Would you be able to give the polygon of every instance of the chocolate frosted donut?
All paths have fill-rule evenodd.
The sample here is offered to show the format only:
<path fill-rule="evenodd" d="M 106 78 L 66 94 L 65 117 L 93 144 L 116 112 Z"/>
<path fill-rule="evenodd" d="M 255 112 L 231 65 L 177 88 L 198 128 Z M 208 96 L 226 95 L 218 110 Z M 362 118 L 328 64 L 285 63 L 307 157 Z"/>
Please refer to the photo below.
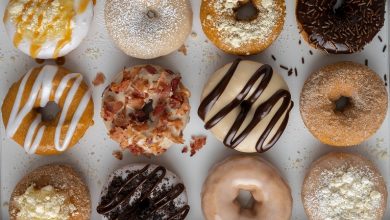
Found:
<path fill-rule="evenodd" d="M 385 0 L 346 0 L 339 4 L 337 0 L 297 0 L 296 13 L 298 24 L 302 32 L 303 37 L 311 45 L 330 53 L 337 53 L 344 54 L 353 53 L 361 50 L 365 45 L 371 41 L 384 25 Z"/>
<path fill-rule="evenodd" d="M 101 200 L 97 208 L 98 213 L 104 215 L 104 219 L 113 220 L 125 220 L 130 219 L 135 220 L 156 219 L 168 219 L 181 220 L 186 218 L 190 208 L 187 204 L 187 197 L 185 187 L 181 180 L 174 174 L 161 166 L 150 164 L 131 164 L 113 172 L 110 176 L 108 181 L 103 190 Z"/>
<path fill-rule="evenodd" d="M 224 66 L 211 76 L 203 91 L 201 104 L 198 110 L 198 114 L 205 123 L 205 128 L 210 129 L 219 140 L 223 142 L 226 146 L 242 152 L 264 152 L 270 149 L 276 142 L 282 134 L 286 127 L 293 104 L 287 85 L 280 75 L 274 72 L 271 66 L 251 61 L 242 61 L 239 59 Z"/>
<path fill-rule="evenodd" d="M 388 96 L 384 83 L 377 74 L 364 65 L 351 62 L 339 62 L 322 68 L 311 75 L 306 81 L 302 90 L 300 101 L 300 109 L 303 120 L 306 126 L 314 136 L 324 143 L 333 146 L 350 146 L 359 144 L 367 139 L 375 133 L 380 127 L 386 116 L 388 104 Z"/>

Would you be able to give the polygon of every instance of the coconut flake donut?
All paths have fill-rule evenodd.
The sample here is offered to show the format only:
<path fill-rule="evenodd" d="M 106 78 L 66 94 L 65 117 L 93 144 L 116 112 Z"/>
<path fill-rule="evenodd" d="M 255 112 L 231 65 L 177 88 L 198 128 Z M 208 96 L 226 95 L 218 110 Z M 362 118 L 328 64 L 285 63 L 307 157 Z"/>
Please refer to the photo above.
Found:
<path fill-rule="evenodd" d="M 103 188 L 100 201 L 97 207 L 97 212 L 102 215 L 104 220 L 113 220 L 132 219 L 136 220 L 155 219 L 167 219 L 184 220 L 188 214 L 190 209 L 185 187 L 181 179 L 173 173 L 162 166 L 151 164 L 137 164 L 128 165 L 113 172 L 109 177 L 108 181 Z"/>
<path fill-rule="evenodd" d="M 366 140 L 371 136 L 379 129 L 385 118 L 388 106 L 388 97 L 385 84 L 377 74 L 364 65 L 351 62 L 340 62 L 323 67 L 314 73 L 307 79 L 301 92 L 300 105 L 300 109 L 301 115 L 306 126 L 313 135 L 322 142 L 326 144 L 339 147 L 356 145 L 361 143 Z M 344 100 L 345 104 L 337 106 L 339 102 Z"/>
<path fill-rule="evenodd" d="M 346 219 L 373 220 L 382 220 L 385 211 L 387 202 L 387 192 L 386 185 L 382 176 L 372 162 L 358 155 L 347 153 L 331 153 L 322 157 L 313 163 L 304 180 L 302 191 L 302 199 L 307 216 L 311 220 Z"/>
<path fill-rule="evenodd" d="M 105 2 L 105 22 L 109 33 L 117 46 L 125 53 L 130 56 L 143 59 L 151 59 L 166 55 L 180 48 L 184 43 L 186 39 L 191 32 L 192 28 L 192 10 L 191 5 L 188 0 L 134 0 L 130 1 L 126 0 L 111 0 Z"/>
<path fill-rule="evenodd" d="M 238 55 L 250 55 L 260 53 L 271 45 L 279 35 L 283 28 L 286 11 L 285 0 L 202 0 L 200 15 L 201 22 L 203 30 L 208 38 L 220 49 L 228 53 Z M 240 18 L 240 9 L 247 7 L 248 5 L 252 5 L 256 11 L 253 16 L 246 18 Z"/>
<path fill-rule="evenodd" d="M 284 220 L 289 220 L 292 212 L 292 198 L 290 188 L 278 173 L 274 167 L 266 161 L 258 157 L 240 156 L 235 156 L 224 160 L 212 169 L 203 186 L 202 197 L 202 208 L 206 220 L 250 220 L 261 219 Z M 250 191 L 255 202 L 250 209 L 240 207 L 237 199 L 240 190 Z"/>
<path fill-rule="evenodd" d="M 9 220 L 34 219 L 50 219 L 73 220 L 89 220 L 91 213 L 91 202 L 88 188 L 79 175 L 74 169 L 67 165 L 50 164 L 38 168 L 28 174 L 19 181 L 11 195 L 9 206 Z"/>
<path fill-rule="evenodd" d="M 3 19 L 6 31 L 13 41 L 14 46 L 26 54 L 34 58 L 46 59 L 50 59 L 64 56 L 76 48 L 87 34 L 91 22 L 93 18 L 93 0 L 66 0 L 45 1 L 27 0 L 10 0 L 6 9 Z"/>
<path fill-rule="evenodd" d="M 129 149 L 133 154 L 158 155 L 164 153 L 171 145 L 184 143 L 183 135 L 183 131 L 189 119 L 189 115 L 190 107 L 189 102 L 190 92 L 182 85 L 180 75 L 158 66 L 150 65 L 141 65 L 125 69 L 116 77 L 111 85 L 107 87 L 103 95 L 103 102 L 101 115 L 112 139 L 118 142 L 123 149 Z"/>
<path fill-rule="evenodd" d="M 296 17 L 300 31 L 304 39 L 312 46 L 330 53 L 341 54 L 348 54 L 357 52 L 362 50 L 365 45 L 372 41 L 376 34 L 380 31 L 384 24 L 385 16 L 386 1 L 382 0 L 350 0 L 346 1 L 330 0 L 326 1 L 320 0 L 296 0 Z"/>
<path fill-rule="evenodd" d="M 8 92 L 2 105 L 2 116 L 7 135 L 24 148 L 27 153 L 31 154 L 48 155 L 59 154 L 76 144 L 82 137 L 86 131 L 93 123 L 93 119 L 94 108 L 91 93 L 81 74 L 77 73 L 71 73 L 67 70 L 57 66 L 47 65 L 41 67 L 33 68 L 18 81 L 12 85 Z M 44 109 L 53 102 L 58 105 L 59 111 L 56 115 L 51 118 L 43 118 L 45 110 Z"/>
<path fill-rule="evenodd" d="M 233 148 L 238 151 L 250 153 L 255 152 L 264 152 L 270 149 L 277 141 L 285 130 L 293 104 L 288 87 L 283 79 L 278 73 L 274 72 L 271 66 L 251 61 L 242 61 L 238 59 L 232 63 L 227 64 L 215 72 L 210 78 L 203 91 L 200 106 L 198 110 L 198 114 L 205 123 L 205 128 L 210 129 L 214 135 L 228 147 Z"/>

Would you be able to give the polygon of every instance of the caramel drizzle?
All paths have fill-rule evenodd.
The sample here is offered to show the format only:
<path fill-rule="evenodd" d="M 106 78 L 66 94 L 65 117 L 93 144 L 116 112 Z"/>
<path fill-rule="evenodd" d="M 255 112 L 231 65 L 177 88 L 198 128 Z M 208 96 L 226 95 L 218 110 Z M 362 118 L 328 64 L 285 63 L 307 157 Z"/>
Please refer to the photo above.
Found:
<path fill-rule="evenodd" d="M 115 192 L 112 200 L 106 204 L 102 203 L 97 207 L 97 212 L 100 214 L 107 214 L 121 206 L 127 207 L 127 209 L 121 210 L 121 213 L 114 219 L 132 219 L 131 217 L 135 218 L 140 208 L 148 204 L 153 205 L 147 209 L 149 209 L 148 217 L 153 217 L 153 214 L 165 207 L 168 203 L 172 201 L 185 191 L 185 186 L 181 183 L 176 185 L 167 192 L 163 193 L 155 198 L 151 199 L 151 194 L 158 184 L 162 182 L 166 175 L 166 169 L 161 166 L 156 167 L 149 175 L 145 175 L 151 165 L 146 165 L 145 167 L 134 174 Z M 184 219 L 188 214 L 190 207 L 186 205 L 174 212 L 168 219 Z M 141 196 L 128 208 L 129 203 L 139 187 L 142 187 Z M 139 178 L 142 175 L 146 176 Z"/>
<path fill-rule="evenodd" d="M 25 31 L 27 26 L 35 15 L 38 13 L 37 11 L 42 4 L 50 4 L 50 0 L 39 1 L 35 7 L 28 16 L 24 22 L 23 17 L 30 7 L 31 8 L 33 6 L 34 0 L 31 0 L 24 4 L 22 12 L 14 21 L 17 28 L 16 32 L 13 39 L 13 43 L 17 48 L 25 37 Z M 42 28 L 43 13 L 38 15 L 38 23 L 37 28 L 33 31 L 33 35 L 31 40 L 30 53 L 31 57 L 36 58 L 41 50 L 43 43 L 47 40 L 49 32 L 53 30 L 54 26 L 50 24 L 43 28 L 43 32 L 38 30 Z M 60 13 L 53 19 L 52 23 L 54 23 L 59 19 L 66 19 L 66 23 L 65 32 L 64 36 L 58 41 L 55 49 L 53 54 L 53 58 L 57 58 L 61 50 L 71 41 L 72 37 L 72 29 L 71 24 L 75 13 L 71 13 L 63 17 L 64 15 Z M 81 0 L 80 5 L 77 11 L 78 15 L 84 12 L 89 4 L 90 0 Z M 3 20 L 5 21 L 9 19 L 9 12 L 6 11 Z M 12 3 L 16 0 L 10 2 Z"/>
<path fill-rule="evenodd" d="M 256 150 L 260 153 L 267 151 L 276 143 L 285 129 L 289 118 L 289 113 L 293 107 L 293 103 L 291 100 L 291 94 L 286 90 L 281 89 L 279 90 L 257 108 L 253 117 L 249 124 L 244 129 L 240 134 L 237 134 L 254 103 L 258 100 L 271 81 L 273 74 L 272 66 L 266 65 L 262 65 L 252 76 L 241 91 L 235 98 L 234 100 L 224 107 L 205 123 L 205 128 L 210 129 L 220 122 L 224 118 L 235 108 L 240 107 L 241 109 L 239 114 L 224 139 L 223 144 L 231 148 L 236 148 L 250 133 L 271 111 L 281 98 L 283 102 L 258 140 L 256 144 Z M 207 114 L 215 104 L 226 89 L 238 67 L 238 66 L 242 59 L 236 59 L 222 79 L 212 91 L 202 101 L 198 110 L 198 114 L 202 120 L 205 120 Z M 265 145 L 265 141 L 279 120 L 286 111 L 286 115 L 276 133 L 269 142 L 269 143 Z M 263 78 L 251 96 L 248 99 L 247 97 L 252 88 L 261 77 Z"/>

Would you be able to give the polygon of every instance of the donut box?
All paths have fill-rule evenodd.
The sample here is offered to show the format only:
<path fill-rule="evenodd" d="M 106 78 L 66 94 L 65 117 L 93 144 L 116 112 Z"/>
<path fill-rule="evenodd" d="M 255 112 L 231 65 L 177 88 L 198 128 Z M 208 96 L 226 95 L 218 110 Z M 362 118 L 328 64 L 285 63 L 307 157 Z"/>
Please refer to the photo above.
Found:
<path fill-rule="evenodd" d="M 104 0 L 98 0 L 94 8 L 94 17 L 87 36 L 78 47 L 62 60 L 64 67 L 73 71 L 82 73 L 85 81 L 91 87 L 94 104 L 93 124 L 73 148 L 60 155 L 54 156 L 41 156 L 28 154 L 15 142 L 6 136 L 4 123 L 0 122 L 0 169 L 1 176 L 0 183 L 1 219 L 9 219 L 8 213 L 10 196 L 15 186 L 21 178 L 36 168 L 51 163 L 62 163 L 69 164 L 79 172 L 89 189 L 91 197 L 91 219 L 103 219 L 96 211 L 99 203 L 102 190 L 112 172 L 131 163 L 152 163 L 164 166 L 181 178 L 186 187 L 190 211 L 186 219 L 195 220 L 204 219 L 201 203 L 202 187 L 211 168 L 217 163 L 232 155 L 244 155 L 237 151 L 227 148 L 208 130 L 204 129 L 204 123 L 198 115 L 197 111 L 201 101 L 202 91 L 211 75 L 222 66 L 239 58 L 225 53 L 217 48 L 206 37 L 200 24 L 200 1 L 192 0 L 193 20 L 192 32 L 187 39 L 183 47 L 169 55 L 150 60 L 145 60 L 129 57 L 117 48 L 107 32 L 104 19 Z M 286 1 L 286 15 L 283 30 L 275 42 L 267 49 L 258 55 L 243 58 L 268 64 L 283 77 L 289 88 L 294 106 L 291 111 L 289 121 L 283 134 L 273 147 L 260 155 L 275 167 L 290 186 L 293 199 L 292 219 L 300 220 L 307 219 L 301 197 L 301 190 L 305 175 L 313 161 L 330 152 L 356 152 L 375 163 L 390 189 L 390 130 L 389 111 L 379 130 L 368 140 L 357 146 L 346 148 L 331 147 L 323 144 L 314 137 L 305 126 L 300 113 L 299 105 L 300 95 L 305 81 L 311 73 L 326 65 L 340 61 L 353 61 L 367 66 L 376 72 L 386 85 L 389 93 L 388 81 L 390 69 L 388 12 L 385 16 L 385 25 L 363 51 L 349 55 L 328 55 L 309 46 L 299 33 L 295 15 L 295 1 Z M 143 64 L 153 64 L 181 73 L 183 83 L 191 92 L 190 102 L 191 110 L 189 123 L 184 131 L 185 143 L 172 146 L 165 154 L 153 157 L 135 156 L 125 150 L 121 160 L 115 155 L 120 145 L 110 139 L 100 114 L 102 95 L 105 89 L 120 71 L 125 68 Z M 18 80 L 30 69 L 42 65 L 35 60 L 14 48 L 11 41 L 7 36 L 4 25 L 0 25 L 0 100 L 3 101 L 11 85 Z M 188 153 L 182 152 L 185 145 L 189 145 L 192 136 L 207 135 L 206 145 L 193 156 Z M 106 79 L 103 84 L 94 86 L 92 83 L 98 74 L 104 74 Z M 4 12 L 8 1 L 2 0 L 0 4 L 0 17 L 4 17 Z M 390 219 L 390 203 L 383 219 Z M 56 64 L 56 62 L 48 60 L 43 64 Z"/>

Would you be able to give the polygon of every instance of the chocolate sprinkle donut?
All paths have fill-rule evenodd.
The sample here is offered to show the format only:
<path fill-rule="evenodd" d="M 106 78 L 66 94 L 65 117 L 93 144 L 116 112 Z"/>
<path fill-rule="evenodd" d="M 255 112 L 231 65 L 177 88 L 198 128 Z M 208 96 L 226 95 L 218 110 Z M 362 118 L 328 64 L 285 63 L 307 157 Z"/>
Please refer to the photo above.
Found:
<path fill-rule="evenodd" d="M 116 171 L 111 175 L 108 183 L 103 191 L 101 201 L 97 208 L 97 212 L 105 216 L 105 219 L 114 220 L 125 220 L 129 219 L 136 220 L 181 220 L 186 218 L 190 208 L 187 204 L 187 200 L 185 187 L 179 178 L 162 166 L 151 164 L 132 164 Z"/>
<path fill-rule="evenodd" d="M 341 54 L 347 54 L 357 52 L 363 49 L 364 46 L 371 41 L 384 25 L 385 0 L 344 0 L 340 5 L 338 0 L 297 0 L 296 15 L 299 27 L 304 38 L 313 46 L 330 53 Z"/>

